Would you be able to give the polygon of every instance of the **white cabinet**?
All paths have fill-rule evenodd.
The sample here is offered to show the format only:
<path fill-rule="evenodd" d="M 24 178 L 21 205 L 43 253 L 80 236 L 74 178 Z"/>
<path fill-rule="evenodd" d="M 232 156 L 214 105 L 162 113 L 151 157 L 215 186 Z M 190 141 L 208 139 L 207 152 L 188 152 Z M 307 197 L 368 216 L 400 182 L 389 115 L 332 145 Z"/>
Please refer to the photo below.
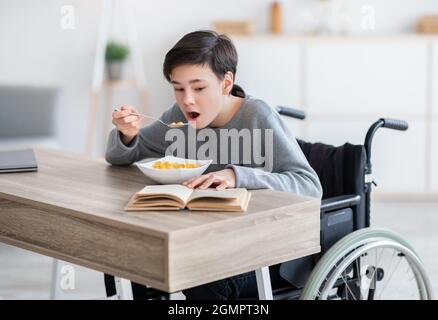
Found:
<path fill-rule="evenodd" d="M 434 114 L 434 119 L 432 123 L 431 148 L 431 164 L 430 162 L 431 172 L 430 177 L 431 191 L 435 193 L 438 193 L 438 142 L 438 114 Z"/>
<path fill-rule="evenodd" d="M 307 47 L 307 102 L 309 111 L 328 114 L 340 113 L 353 115 L 372 114 L 390 115 L 395 114 L 420 114 L 425 112 L 427 99 L 426 95 L 427 79 L 427 46 L 425 42 L 411 41 L 390 42 L 380 41 L 364 40 L 362 41 L 343 41 L 331 43 L 310 43 Z"/>
<path fill-rule="evenodd" d="M 259 39 L 245 38 L 237 38 L 233 40 L 239 56 L 236 79 L 236 83 L 242 86 L 248 94 L 265 101 L 272 107 L 279 105 L 300 108 L 301 103 L 302 81 L 300 80 L 301 54 L 301 46 L 297 43 L 286 43 L 277 39 L 271 39 L 264 41 Z M 302 135 L 302 129 L 303 123 L 297 120 L 284 118 L 288 125 L 298 138 Z"/>
<path fill-rule="evenodd" d="M 241 84 L 248 94 L 253 95 L 266 101 L 272 105 L 287 105 L 297 107 L 300 103 L 301 86 L 300 75 L 300 45 L 296 43 L 287 43 L 277 40 L 272 40 L 262 44 L 257 40 L 238 40 L 234 40 L 239 57 L 236 79 L 236 83 Z"/>
<path fill-rule="evenodd" d="M 335 142 L 336 145 L 346 140 L 355 143 L 363 144 L 367 129 L 374 121 L 382 117 L 403 119 L 409 122 L 410 127 L 407 133 L 383 129 L 378 131 L 373 142 L 373 151 L 372 158 L 375 180 L 380 184 L 375 192 L 388 193 L 422 193 L 425 188 L 425 132 L 426 128 L 424 118 L 428 104 L 428 69 L 428 46 L 426 42 L 412 41 L 347 41 L 311 43 L 307 44 L 306 67 L 307 74 L 306 97 L 308 114 L 319 121 L 311 121 L 308 132 L 310 141 L 319 136 L 321 141 Z"/>
<path fill-rule="evenodd" d="M 432 45 L 432 49 L 431 74 L 431 82 L 430 86 L 431 90 L 431 108 L 433 115 L 438 116 L 438 40 Z M 437 119 L 436 116 L 435 119 Z"/>
<path fill-rule="evenodd" d="M 373 176 L 378 185 L 375 191 L 381 193 L 383 192 L 388 193 L 420 193 L 424 190 L 425 156 L 425 126 L 424 121 L 418 120 L 411 120 L 409 130 L 404 132 L 400 131 L 390 130 L 382 128 L 377 131 L 374 137 L 372 147 L 372 154 Z M 371 124 L 379 118 L 367 116 L 362 118 L 324 119 L 308 119 L 307 135 L 310 141 L 321 142 L 336 145 L 341 145 L 347 142 L 355 144 L 364 144 L 365 135 Z"/>
<path fill-rule="evenodd" d="M 375 117 L 370 117 L 366 119 L 340 118 L 334 118 L 336 117 L 329 118 L 314 116 L 310 116 L 307 120 L 306 137 L 309 141 L 323 143 L 338 146 L 348 142 L 354 144 L 364 144 L 365 135 L 369 127 L 375 119 Z"/>
<path fill-rule="evenodd" d="M 432 50 L 433 57 L 432 72 L 432 80 L 431 87 L 432 93 L 431 104 L 432 108 L 431 117 L 431 149 L 430 153 L 431 157 L 430 164 L 430 182 L 431 192 L 438 193 L 438 132 L 438 42 L 433 45 Z"/>
<path fill-rule="evenodd" d="M 302 109 L 309 115 L 303 123 L 288 121 L 297 136 L 309 141 L 338 145 L 345 143 L 363 144 L 367 130 L 372 123 L 381 117 L 396 118 L 408 121 L 410 126 L 406 132 L 384 129 L 378 131 L 373 142 L 373 152 L 372 159 L 375 179 L 379 185 L 375 192 L 390 194 L 417 194 L 438 191 L 438 137 L 438 37 L 402 36 L 398 37 L 352 38 L 273 37 L 239 38 L 236 42 L 240 57 L 240 66 L 238 70 L 237 83 L 242 83 L 249 93 L 264 99 L 273 105 L 283 104 Z"/>
<path fill-rule="evenodd" d="M 382 128 L 376 134 L 373 143 L 373 149 L 372 156 L 374 177 L 379 186 L 375 191 L 389 193 L 423 193 L 425 190 L 425 160 L 426 154 L 425 121 L 421 120 L 409 119 L 409 129 L 405 131 L 390 130 Z"/>

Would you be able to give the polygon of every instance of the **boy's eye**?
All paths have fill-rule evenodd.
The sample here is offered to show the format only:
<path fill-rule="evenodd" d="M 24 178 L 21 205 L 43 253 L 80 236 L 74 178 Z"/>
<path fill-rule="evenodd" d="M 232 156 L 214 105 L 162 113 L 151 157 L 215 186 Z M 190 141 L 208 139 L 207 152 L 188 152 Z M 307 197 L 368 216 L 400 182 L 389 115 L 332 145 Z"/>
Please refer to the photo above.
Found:
<path fill-rule="evenodd" d="M 175 91 L 182 91 L 185 89 L 181 88 L 174 88 Z"/>
<path fill-rule="evenodd" d="M 201 91 L 206 88 L 204 87 L 200 87 L 202 88 L 195 88 L 195 91 Z"/>

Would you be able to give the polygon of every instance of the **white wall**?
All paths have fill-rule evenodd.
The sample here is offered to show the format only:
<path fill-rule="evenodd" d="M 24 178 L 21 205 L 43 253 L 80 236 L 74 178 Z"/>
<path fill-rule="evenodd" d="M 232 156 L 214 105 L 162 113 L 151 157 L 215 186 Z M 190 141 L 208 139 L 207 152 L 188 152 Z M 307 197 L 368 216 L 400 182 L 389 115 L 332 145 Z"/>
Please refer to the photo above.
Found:
<path fill-rule="evenodd" d="M 96 41 L 98 21 L 96 17 L 100 6 L 98 2 L 92 1 L 74 1 L 77 14 L 76 19 L 77 28 L 73 31 L 65 31 L 60 28 L 60 8 L 64 1 L 8 1 L 0 1 L 0 84 L 26 84 L 47 87 L 57 87 L 61 89 L 58 128 L 62 148 L 82 151 L 86 111 L 89 104 L 89 94 L 91 78 L 91 71 Z"/>
<path fill-rule="evenodd" d="M 0 5 L 0 83 L 13 84 L 34 84 L 44 86 L 54 86 L 62 89 L 58 127 L 61 148 L 83 152 L 93 62 L 101 1 L 74 0 L 70 1 L 43 0 L 39 1 L 21 0 L 1 0 Z M 158 1 L 123 1 L 132 5 L 140 38 L 150 94 L 151 114 L 158 115 L 173 102 L 172 93 L 161 73 L 162 62 L 165 53 L 184 33 L 198 29 L 211 28 L 215 19 L 252 19 L 256 21 L 258 32 L 267 32 L 269 20 L 268 16 L 269 0 L 223 0 L 219 1 L 193 0 L 178 1 L 162 0 Z M 432 12 L 438 13 L 438 1 L 410 0 L 336 0 L 334 6 L 348 11 L 351 16 L 349 28 L 351 34 L 387 34 L 412 30 L 419 15 Z M 296 33 L 302 31 L 308 26 L 310 10 L 317 4 L 316 0 L 291 0 L 282 2 L 284 7 L 284 30 L 289 33 Z M 74 5 L 76 17 L 76 28 L 72 30 L 64 30 L 60 27 L 61 9 L 62 5 Z M 372 31 L 361 30 L 361 10 L 365 4 L 375 8 L 376 29 Z M 119 23 L 115 18 L 114 34 L 120 36 Z"/>

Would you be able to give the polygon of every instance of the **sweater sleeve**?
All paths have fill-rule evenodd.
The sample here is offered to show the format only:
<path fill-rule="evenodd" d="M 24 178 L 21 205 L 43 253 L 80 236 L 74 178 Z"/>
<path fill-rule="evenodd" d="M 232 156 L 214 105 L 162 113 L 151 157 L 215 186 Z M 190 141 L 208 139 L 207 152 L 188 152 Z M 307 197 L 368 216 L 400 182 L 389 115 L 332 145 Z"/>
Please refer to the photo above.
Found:
<path fill-rule="evenodd" d="M 127 145 L 124 144 L 121 139 L 121 133 L 115 127 L 109 134 L 105 157 L 107 162 L 114 165 L 129 165 L 137 161 L 150 157 L 154 157 L 158 158 L 164 156 L 166 147 L 165 136 L 167 127 L 158 121 L 154 121 L 154 122 L 141 128 L 139 134 Z M 159 118 L 164 122 L 168 123 L 170 119 L 174 119 L 175 116 L 178 116 L 175 106 L 167 111 Z"/>
<path fill-rule="evenodd" d="M 292 192 L 301 195 L 316 197 L 321 198 L 322 194 L 322 188 L 317 174 L 309 164 L 296 140 L 295 136 L 290 132 L 277 113 L 273 112 L 267 117 L 258 121 L 258 126 L 263 129 L 273 129 L 273 141 L 272 154 L 265 153 L 265 160 L 269 157 L 272 162 L 272 168 L 271 172 L 266 171 L 256 168 L 237 165 L 228 165 L 227 167 L 233 169 L 236 177 L 236 187 L 240 187 L 250 189 L 262 189 L 266 188 L 281 191 Z M 269 151 L 269 148 L 264 149 Z"/>

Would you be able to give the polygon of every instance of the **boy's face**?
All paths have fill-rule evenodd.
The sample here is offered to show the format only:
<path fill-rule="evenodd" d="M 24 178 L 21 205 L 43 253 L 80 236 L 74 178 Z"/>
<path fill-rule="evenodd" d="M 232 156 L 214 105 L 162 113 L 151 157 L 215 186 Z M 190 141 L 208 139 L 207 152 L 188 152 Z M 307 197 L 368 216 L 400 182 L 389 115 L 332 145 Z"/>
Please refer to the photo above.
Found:
<path fill-rule="evenodd" d="M 208 65 L 181 65 L 173 69 L 171 73 L 171 82 L 173 86 L 176 100 L 181 110 L 191 125 L 198 129 L 206 127 L 217 117 L 223 106 L 224 97 L 228 95 L 229 87 L 225 84 L 225 80 L 221 80 L 216 76 Z"/>

